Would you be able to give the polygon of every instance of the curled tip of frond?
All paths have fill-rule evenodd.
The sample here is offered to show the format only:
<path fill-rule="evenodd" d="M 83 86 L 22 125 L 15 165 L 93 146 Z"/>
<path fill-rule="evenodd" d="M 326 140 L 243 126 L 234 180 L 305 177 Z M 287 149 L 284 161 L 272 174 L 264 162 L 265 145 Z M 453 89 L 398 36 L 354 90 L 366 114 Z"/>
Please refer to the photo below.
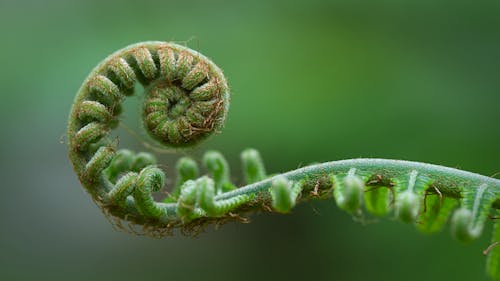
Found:
<path fill-rule="evenodd" d="M 165 183 L 165 175 L 163 171 L 157 167 L 155 166 L 148 166 L 144 168 L 143 168 L 139 174 L 138 179 L 138 186 L 146 188 L 154 192 L 158 191 L 162 188 Z"/>

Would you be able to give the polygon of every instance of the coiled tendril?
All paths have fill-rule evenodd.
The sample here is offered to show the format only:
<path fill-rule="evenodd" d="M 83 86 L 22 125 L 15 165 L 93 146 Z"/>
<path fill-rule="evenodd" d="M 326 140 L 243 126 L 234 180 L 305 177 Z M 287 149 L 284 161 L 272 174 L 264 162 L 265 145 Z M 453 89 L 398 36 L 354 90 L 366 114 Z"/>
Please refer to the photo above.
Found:
<path fill-rule="evenodd" d="M 206 57 L 185 47 L 170 43 L 158 42 L 144 42 L 127 47 L 109 56 L 92 71 L 79 90 L 70 114 L 68 127 L 69 155 L 75 170 L 84 187 L 103 210 L 114 218 L 118 226 L 123 220 L 144 226 L 145 233 L 160 236 L 170 233 L 171 229 L 178 227 L 185 231 L 196 230 L 208 223 L 222 223 L 228 220 L 246 220 L 240 216 L 249 211 L 273 211 L 283 213 L 289 213 L 299 200 L 333 198 L 340 208 L 358 217 L 364 216 L 363 209 L 376 216 L 392 214 L 403 222 L 415 224 L 419 230 L 429 233 L 439 231 L 449 219 L 453 235 L 459 240 L 468 242 L 479 237 L 490 213 L 500 209 L 500 180 L 442 166 L 407 161 L 380 159 L 353 159 L 316 164 L 271 177 L 267 175 L 260 154 L 255 149 L 247 149 L 241 155 L 246 185 L 238 188 L 231 182 L 229 166 L 222 154 L 216 151 L 207 151 L 202 160 L 208 175 L 201 175 L 197 162 L 187 156 L 178 159 L 176 184 L 168 197 L 157 203 L 152 194 L 162 189 L 165 183 L 165 173 L 157 167 L 154 156 L 146 152 L 135 153 L 126 149 L 118 150 L 116 143 L 107 137 L 110 131 L 118 125 L 123 98 L 133 94 L 136 81 L 144 86 L 144 99 L 142 117 L 147 132 L 154 140 L 168 147 L 184 147 L 193 146 L 222 128 L 229 104 L 229 88 L 221 70 Z M 497 219 L 492 244 L 487 250 L 489 274 L 500 280 L 499 223 Z"/>

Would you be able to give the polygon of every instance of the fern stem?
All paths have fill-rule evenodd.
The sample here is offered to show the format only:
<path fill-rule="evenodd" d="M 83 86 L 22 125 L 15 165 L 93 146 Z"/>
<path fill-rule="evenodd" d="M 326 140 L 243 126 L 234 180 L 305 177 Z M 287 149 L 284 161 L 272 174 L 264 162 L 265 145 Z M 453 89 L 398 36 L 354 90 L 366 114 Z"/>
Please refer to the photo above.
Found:
<path fill-rule="evenodd" d="M 416 170 L 420 173 L 436 180 L 432 184 L 437 187 L 444 197 L 455 198 L 461 198 L 461 187 L 478 187 L 483 184 L 493 187 L 497 191 L 497 195 L 500 196 L 500 180 L 474 173 L 443 166 L 418 162 L 400 160 L 382 159 L 360 158 L 334 161 L 311 165 L 284 173 L 275 176 L 216 196 L 214 200 L 225 200 L 240 195 L 253 195 L 258 196 L 266 193 L 276 178 L 283 177 L 293 181 L 305 180 L 311 182 L 308 186 L 311 190 L 311 184 L 324 177 L 330 174 L 347 173 L 351 168 L 355 168 L 361 172 L 373 175 L 380 175 L 379 183 L 382 185 L 388 180 L 402 174 Z M 163 207 L 168 213 L 175 212 L 175 204 L 164 204 Z M 329 182 L 322 182 L 319 187 L 319 190 L 327 190 L 333 187 Z M 493 208 L 500 209 L 500 198 L 493 203 Z"/>
<path fill-rule="evenodd" d="M 460 198 L 460 187 L 471 186 L 475 186 L 479 187 L 483 183 L 500 190 L 500 180 L 474 173 L 443 166 L 418 162 L 400 160 L 382 159 L 360 158 L 356 159 L 340 160 L 311 165 L 281 174 L 280 175 L 295 181 L 306 178 L 319 177 L 332 173 L 347 173 L 352 167 L 362 172 L 382 176 L 381 182 L 385 179 L 389 179 L 406 172 L 410 172 L 415 169 L 420 173 L 436 180 L 434 183 L 443 195 L 447 197 Z M 274 178 L 270 178 L 265 180 L 228 192 L 216 197 L 216 199 L 225 199 L 236 195 L 245 194 L 255 194 L 267 189 Z M 495 208 L 500 208 L 500 199 L 495 202 Z"/>

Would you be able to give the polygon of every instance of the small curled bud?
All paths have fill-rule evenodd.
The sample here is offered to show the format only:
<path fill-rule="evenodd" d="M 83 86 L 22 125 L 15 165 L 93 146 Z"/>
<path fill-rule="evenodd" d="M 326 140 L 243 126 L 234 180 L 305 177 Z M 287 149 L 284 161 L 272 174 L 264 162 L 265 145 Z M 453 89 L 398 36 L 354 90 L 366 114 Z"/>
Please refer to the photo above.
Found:
<path fill-rule="evenodd" d="M 229 166 L 225 158 L 220 152 L 216 151 L 208 151 L 204 154 L 203 161 L 204 165 L 210 173 L 212 177 L 214 182 L 215 194 L 219 194 L 223 192 L 231 190 L 235 188 L 230 181 L 230 171 Z"/>
<path fill-rule="evenodd" d="M 196 181 L 197 187 L 199 190 L 198 201 L 200 208 L 206 212 L 208 216 L 217 216 L 218 212 L 214 200 L 215 193 L 214 182 L 213 180 L 207 177 L 202 177 Z"/>
<path fill-rule="evenodd" d="M 115 186 L 109 193 L 109 200 L 112 204 L 120 206 L 124 205 L 127 197 L 132 193 L 136 186 L 136 182 L 137 180 L 138 174 L 133 172 L 129 172 L 120 178 L 117 182 Z"/>
<path fill-rule="evenodd" d="M 180 194 L 181 188 L 184 183 L 189 180 L 193 180 L 199 177 L 199 169 L 197 164 L 192 158 L 188 157 L 182 157 L 177 161 L 176 168 L 177 176 L 176 183 L 174 188 L 167 198 L 165 198 L 163 202 L 168 203 L 177 201 Z"/>
<path fill-rule="evenodd" d="M 115 148 L 107 146 L 101 146 L 86 165 L 85 170 L 85 176 L 88 181 L 96 181 L 100 179 L 103 172 L 112 160 L 115 153 Z"/>
<path fill-rule="evenodd" d="M 156 157 L 153 155 L 149 153 L 143 152 L 139 152 L 141 153 L 136 154 L 132 163 L 131 170 L 133 171 L 137 171 L 137 172 L 141 171 L 144 167 L 156 164 Z"/>
<path fill-rule="evenodd" d="M 115 155 L 105 173 L 106 173 L 108 177 L 111 182 L 115 182 L 120 173 L 131 170 L 132 163 L 134 160 L 134 153 L 131 151 L 127 149 L 120 149 Z"/>
<path fill-rule="evenodd" d="M 277 211 L 281 213 L 288 213 L 296 204 L 297 198 L 302 190 L 302 185 L 298 183 L 295 184 L 287 179 L 283 176 L 278 176 L 272 183 L 270 190 L 272 201 L 272 207 Z"/>
<path fill-rule="evenodd" d="M 156 164 L 156 159 L 151 153 L 141 152 L 136 154 L 128 149 L 121 149 L 116 153 L 108 167 L 105 172 L 109 180 L 113 183 L 116 181 L 120 174 L 128 171 L 139 172 L 144 168 L 148 166 Z"/>
<path fill-rule="evenodd" d="M 233 197 L 229 199 L 221 200 L 214 200 L 215 195 L 214 182 L 213 180 L 207 177 L 202 177 L 196 181 L 197 187 L 199 189 L 198 198 L 198 204 L 203 211 L 205 211 L 207 216 L 212 217 L 217 217 L 221 216 L 242 205 L 250 200 L 250 196 L 246 195 L 240 195 Z"/>
<path fill-rule="evenodd" d="M 108 129 L 106 125 L 97 123 L 95 122 L 91 122 L 86 125 L 79 130 L 74 136 L 74 147 L 80 151 L 84 151 L 88 149 L 91 144 L 96 143 L 103 137 L 108 133 Z"/>
<path fill-rule="evenodd" d="M 260 181 L 266 178 L 266 174 L 264 165 L 260 154 L 257 150 L 253 149 L 245 149 L 241 154 L 241 158 L 243 166 L 244 175 L 246 183 L 249 184 Z"/>
<path fill-rule="evenodd" d="M 185 181 L 194 179 L 198 177 L 199 175 L 199 169 L 197 164 L 192 158 L 188 157 L 182 157 L 177 161 L 176 168 L 178 179 L 177 183 L 178 185 L 182 185 Z"/>
<path fill-rule="evenodd" d="M 147 217 L 155 218 L 159 218 L 166 215 L 166 211 L 163 210 L 158 203 L 155 202 L 153 197 L 150 193 L 159 191 L 163 186 L 165 182 L 165 175 L 162 170 L 156 167 L 152 166 L 147 166 L 140 172 L 137 179 L 136 186 L 133 196 L 135 201 L 136 206 L 140 213 Z"/>
<path fill-rule="evenodd" d="M 451 222 L 451 227 L 452 233 L 458 240 L 466 243 L 478 238 L 480 236 L 489 213 L 491 205 L 497 197 L 496 198 L 495 190 L 489 188 L 488 184 L 483 183 L 477 187 L 464 187 L 463 189 L 460 208 L 454 212 Z"/>
<path fill-rule="evenodd" d="M 470 242 L 475 239 L 480 235 L 480 231 L 472 227 L 473 217 L 472 212 L 469 210 L 464 208 L 460 208 L 455 211 L 452 217 L 451 222 L 451 231 L 454 237 L 458 240 L 462 242 L 466 243 Z"/>
<path fill-rule="evenodd" d="M 192 220 L 195 216 L 194 217 L 195 211 L 195 205 L 197 201 L 197 194 L 198 190 L 197 190 L 195 181 L 191 180 L 187 180 L 181 187 L 179 198 L 177 205 L 176 212 L 180 219 L 184 221 L 188 221 Z"/>
<path fill-rule="evenodd" d="M 408 223 L 414 223 L 416 222 L 422 207 L 423 199 L 425 195 L 424 194 L 431 185 L 433 181 L 424 174 L 418 172 L 415 168 L 407 174 L 402 175 L 395 179 L 396 184 L 395 189 L 397 193 L 395 205 L 396 216 L 403 222 Z"/>
<path fill-rule="evenodd" d="M 420 209 L 421 201 L 417 195 L 411 191 L 407 190 L 399 194 L 396 199 L 396 216 L 403 222 L 407 223 L 411 223 L 415 222 L 419 213 Z"/>
<path fill-rule="evenodd" d="M 332 179 L 335 185 L 334 192 L 334 198 L 338 206 L 342 209 L 350 213 L 356 212 L 361 209 L 362 204 L 364 188 L 364 182 L 359 176 L 355 175 L 355 169 L 350 169 L 348 173 L 345 177 L 334 175 Z"/>
<path fill-rule="evenodd" d="M 94 101 L 83 101 L 80 105 L 78 112 L 78 117 L 81 121 L 86 122 L 97 121 L 105 124 L 109 122 L 112 118 L 112 116 L 108 109 L 102 104 L 98 102 Z"/>

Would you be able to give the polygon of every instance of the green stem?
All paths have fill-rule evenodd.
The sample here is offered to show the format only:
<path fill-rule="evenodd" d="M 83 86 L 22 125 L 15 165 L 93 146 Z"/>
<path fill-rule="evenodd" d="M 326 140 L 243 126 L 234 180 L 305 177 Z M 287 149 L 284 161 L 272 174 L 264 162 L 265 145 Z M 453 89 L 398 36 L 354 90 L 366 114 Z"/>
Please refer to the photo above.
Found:
<path fill-rule="evenodd" d="M 334 161 L 311 165 L 284 173 L 278 175 L 216 196 L 214 200 L 222 200 L 231 198 L 240 195 L 252 195 L 257 197 L 262 196 L 267 196 L 267 192 L 275 178 L 283 176 L 289 180 L 296 181 L 306 179 L 310 184 L 303 190 L 311 190 L 314 186 L 315 181 L 319 182 L 318 190 L 327 190 L 333 187 L 330 183 L 323 181 L 317 181 L 330 174 L 347 173 L 349 169 L 355 168 L 361 172 L 368 174 L 382 176 L 372 185 L 384 185 L 386 181 L 399 175 L 415 170 L 424 175 L 435 180 L 433 184 L 441 192 L 444 197 L 457 198 L 461 198 L 461 187 L 478 187 L 482 184 L 486 184 L 495 190 L 500 197 L 500 180 L 474 173 L 438 165 L 417 162 L 398 160 L 361 158 L 359 159 L 354 159 Z M 171 214 L 175 213 L 176 204 L 163 204 L 162 206 L 167 213 Z M 500 198 L 493 203 L 493 208 L 500 209 Z"/>

